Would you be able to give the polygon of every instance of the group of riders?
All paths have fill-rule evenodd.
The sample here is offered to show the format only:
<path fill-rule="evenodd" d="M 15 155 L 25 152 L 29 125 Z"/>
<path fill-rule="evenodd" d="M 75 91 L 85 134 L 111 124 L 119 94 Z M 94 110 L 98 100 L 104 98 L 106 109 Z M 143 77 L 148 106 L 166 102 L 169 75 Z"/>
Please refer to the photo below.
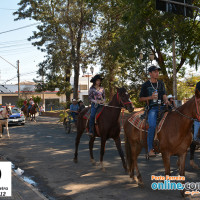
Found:
<path fill-rule="evenodd" d="M 23 105 L 21 109 L 21 111 L 24 111 L 24 109 L 27 109 L 27 116 L 29 116 L 30 111 L 32 107 L 33 107 L 35 103 L 32 97 L 30 97 L 29 101 L 25 100 L 24 99 Z"/>
<path fill-rule="evenodd" d="M 176 105 L 174 100 L 174 96 L 170 95 L 167 95 L 164 82 L 162 80 L 158 80 L 160 68 L 155 66 L 150 66 L 148 70 L 150 78 L 142 85 L 139 97 L 139 102 L 146 102 L 146 106 L 148 109 L 148 117 L 147 121 L 149 125 L 147 137 L 148 153 L 149 156 L 152 157 L 156 156 L 153 148 L 153 144 L 155 133 L 157 123 L 158 113 L 160 110 L 164 110 L 167 105 L 169 109 L 176 109 Z M 90 80 L 94 84 L 90 87 L 89 94 L 89 100 L 91 103 L 91 110 L 89 124 L 89 133 L 90 137 L 94 137 L 94 132 L 95 116 L 100 105 L 103 105 L 105 102 L 105 91 L 101 84 L 103 79 L 100 75 L 96 75 Z M 200 140 L 198 137 L 198 131 L 200 127 L 200 122 L 194 121 L 194 134 L 193 141 L 200 145 Z M 70 109 L 73 114 L 74 115 L 78 113 L 78 104 L 75 110 L 75 104 L 70 105 Z M 200 92 L 200 82 L 198 82 L 196 87 Z"/>

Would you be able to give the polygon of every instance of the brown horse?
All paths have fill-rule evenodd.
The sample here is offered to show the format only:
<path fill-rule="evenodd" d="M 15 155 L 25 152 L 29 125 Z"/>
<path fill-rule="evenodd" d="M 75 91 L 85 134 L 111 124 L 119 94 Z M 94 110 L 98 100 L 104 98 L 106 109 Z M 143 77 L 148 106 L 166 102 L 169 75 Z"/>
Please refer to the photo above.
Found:
<path fill-rule="evenodd" d="M 165 169 L 165 174 L 170 176 L 170 157 L 173 155 L 178 155 L 179 174 L 184 177 L 185 173 L 185 162 L 187 150 L 192 142 L 192 135 L 191 131 L 192 125 L 194 120 L 198 118 L 199 114 L 198 110 L 200 106 L 200 93 L 197 89 L 195 92 L 195 96 L 186 103 L 168 114 L 160 132 L 158 133 L 158 137 L 160 145 L 160 152 L 162 153 L 162 157 Z M 144 141 L 146 141 L 147 136 L 145 132 L 141 132 L 133 126 L 126 120 L 124 125 L 125 139 L 125 145 L 126 155 L 129 173 L 131 178 L 134 178 L 134 169 L 136 169 L 137 177 L 138 184 L 143 184 L 141 175 L 138 168 L 137 162 L 137 158 L 141 151 L 143 146 L 147 148 L 147 142 L 143 145 L 141 141 L 140 137 L 144 138 Z M 184 191 L 182 191 L 182 195 L 184 195 Z M 139 135 L 142 134 L 142 136 Z"/>
<path fill-rule="evenodd" d="M 28 116 L 28 118 L 30 113 L 30 115 L 31 121 L 34 121 L 32 120 L 37 121 L 35 119 L 35 115 L 37 112 L 38 105 L 36 103 L 33 105 L 32 106 L 30 109 Z"/>
<path fill-rule="evenodd" d="M 125 88 L 117 88 L 117 94 L 114 95 L 111 102 L 106 106 L 105 105 L 101 115 L 100 116 L 97 121 L 98 129 L 95 125 L 95 137 L 93 137 L 91 137 L 89 143 L 90 157 L 93 164 L 95 163 L 93 155 L 93 145 L 96 137 L 102 137 L 101 138 L 100 163 L 101 163 L 102 168 L 104 171 L 103 163 L 103 159 L 105 148 L 106 140 L 110 138 L 114 139 L 117 148 L 123 164 L 123 166 L 126 171 L 126 166 L 123 151 L 121 147 L 120 130 L 120 123 L 119 119 L 121 111 L 121 108 L 124 107 L 131 113 L 134 109 L 130 100 L 129 95 L 126 90 Z M 75 145 L 75 153 L 74 162 L 77 162 L 78 154 L 78 148 L 80 140 L 81 137 L 86 127 L 88 127 L 88 122 L 87 120 L 83 118 L 84 114 L 91 108 L 86 108 L 79 114 L 77 124 L 77 133 Z"/>

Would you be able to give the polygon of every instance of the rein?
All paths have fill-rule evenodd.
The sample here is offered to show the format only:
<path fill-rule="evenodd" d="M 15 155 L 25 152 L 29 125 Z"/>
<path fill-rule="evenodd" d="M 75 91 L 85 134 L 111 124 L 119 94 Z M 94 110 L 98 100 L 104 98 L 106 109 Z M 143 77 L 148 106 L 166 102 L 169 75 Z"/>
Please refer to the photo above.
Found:
<path fill-rule="evenodd" d="M 124 105 L 128 104 L 132 104 L 132 102 L 125 102 L 125 103 L 120 100 L 119 99 L 119 95 L 117 91 L 117 100 L 119 103 L 120 105 L 120 102 L 123 106 L 119 107 L 120 106 L 114 106 L 102 104 L 98 104 L 106 107 L 108 107 L 120 109 L 124 107 L 125 106 Z"/>
<path fill-rule="evenodd" d="M 192 120 L 190 121 L 195 121 L 200 122 L 200 115 L 197 102 L 200 101 L 200 99 L 197 99 L 195 95 L 195 101 L 196 111 L 196 115 L 197 119 L 191 117 L 180 112 L 179 110 L 175 109 L 176 112 L 182 116 L 186 118 Z"/>

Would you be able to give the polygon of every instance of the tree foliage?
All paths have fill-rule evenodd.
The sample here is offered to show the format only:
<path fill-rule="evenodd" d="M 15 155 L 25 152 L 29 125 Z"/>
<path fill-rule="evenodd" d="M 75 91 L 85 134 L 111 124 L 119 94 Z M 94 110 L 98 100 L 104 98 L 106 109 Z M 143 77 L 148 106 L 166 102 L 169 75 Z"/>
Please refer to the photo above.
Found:
<path fill-rule="evenodd" d="M 89 32 L 93 24 L 91 12 L 84 0 L 21 0 L 18 4 L 20 7 L 17 12 L 13 13 L 17 16 L 16 20 L 19 20 L 29 18 L 41 22 L 41 24 L 37 26 L 37 30 L 28 40 L 38 40 L 32 43 L 32 44 L 36 46 L 42 51 L 47 52 L 47 59 L 38 66 L 40 66 L 39 75 L 41 71 L 46 77 L 46 84 L 43 83 L 43 87 L 47 87 L 51 89 L 56 86 L 60 89 L 60 93 L 65 93 L 69 99 L 70 89 L 70 78 L 73 68 L 74 78 L 74 83 L 73 88 L 74 94 L 74 98 L 77 98 L 78 94 L 79 71 L 81 63 L 86 63 L 88 57 L 92 54 L 90 38 L 88 40 Z M 39 86 L 41 89 L 41 84 Z"/>

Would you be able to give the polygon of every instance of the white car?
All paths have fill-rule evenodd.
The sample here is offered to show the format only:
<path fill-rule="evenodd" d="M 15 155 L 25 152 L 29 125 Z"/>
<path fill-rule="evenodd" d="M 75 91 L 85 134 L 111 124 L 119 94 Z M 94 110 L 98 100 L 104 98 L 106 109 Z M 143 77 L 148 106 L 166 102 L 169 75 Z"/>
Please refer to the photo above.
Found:
<path fill-rule="evenodd" d="M 25 123 L 25 119 L 24 115 L 18 108 L 14 107 L 13 109 L 12 107 L 11 113 L 13 113 L 9 116 L 8 123 L 9 124 L 15 124 L 24 125 Z"/>

